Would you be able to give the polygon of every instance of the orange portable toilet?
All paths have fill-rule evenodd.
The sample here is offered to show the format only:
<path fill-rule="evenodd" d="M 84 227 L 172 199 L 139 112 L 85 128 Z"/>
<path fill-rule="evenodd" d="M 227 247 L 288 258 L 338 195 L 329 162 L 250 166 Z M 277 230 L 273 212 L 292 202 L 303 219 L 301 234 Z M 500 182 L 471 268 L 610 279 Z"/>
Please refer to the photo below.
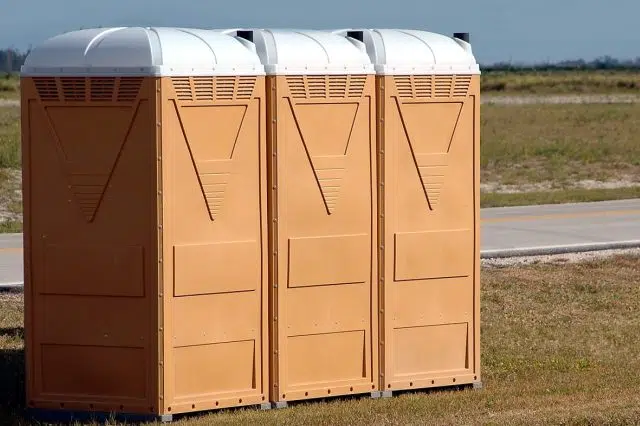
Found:
<path fill-rule="evenodd" d="M 170 419 L 172 414 L 256 404 L 268 406 L 267 263 L 265 99 L 264 69 L 258 57 L 243 40 L 208 30 L 169 28 L 111 28 L 76 31 L 53 37 L 31 52 L 21 72 L 24 211 L 26 367 L 27 406 L 39 416 L 95 413 L 114 413 Z"/>
<path fill-rule="evenodd" d="M 384 29 L 370 30 L 341 30 L 334 33 L 358 39 L 365 44 L 376 71 L 378 166 L 378 191 L 380 318 L 380 385 L 387 396 L 397 390 L 471 384 L 480 387 L 480 335 L 479 174 L 479 108 L 479 68 L 465 33 L 450 37 L 423 31 Z"/>
<path fill-rule="evenodd" d="M 378 389 L 376 256 L 376 200 L 374 70 L 365 50 L 341 36 L 319 31 L 251 30 L 226 30 L 254 43 L 267 73 L 267 110 L 270 193 L 269 222 L 271 231 L 270 246 L 271 322 L 271 399 L 277 407 L 285 407 L 288 401 L 371 392 L 376 395 Z"/>

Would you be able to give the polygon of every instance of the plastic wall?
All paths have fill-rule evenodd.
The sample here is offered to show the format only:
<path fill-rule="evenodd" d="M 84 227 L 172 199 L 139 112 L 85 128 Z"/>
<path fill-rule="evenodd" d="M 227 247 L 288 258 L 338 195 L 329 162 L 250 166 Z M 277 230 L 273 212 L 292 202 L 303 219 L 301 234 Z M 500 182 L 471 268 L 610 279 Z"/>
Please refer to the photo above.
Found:
<path fill-rule="evenodd" d="M 197 77 L 137 78 L 34 77 L 22 79 L 25 224 L 25 301 L 26 309 L 27 397 L 30 408 L 164 415 L 226 407 L 266 403 L 268 398 L 267 271 L 265 78 L 261 76 Z"/>
<path fill-rule="evenodd" d="M 380 266 L 381 357 L 382 373 L 381 387 L 386 391 L 473 383 L 480 381 L 479 296 L 479 77 L 470 75 L 387 75 L 377 77 L 378 94 L 379 196 L 380 251 L 383 260 Z"/>
<path fill-rule="evenodd" d="M 376 195 L 374 75 L 284 75 L 267 77 L 269 104 L 267 121 L 269 125 L 270 197 L 271 251 L 273 255 L 271 267 L 272 299 L 272 401 L 277 402 L 367 392 L 377 389 L 378 379 L 376 261 Z"/>
<path fill-rule="evenodd" d="M 159 378 L 157 373 L 158 349 L 156 337 L 158 332 L 158 193 L 156 122 L 156 80 L 152 78 L 120 77 L 93 79 L 82 77 L 34 77 L 21 80 L 22 101 L 25 281 L 25 313 L 27 401 L 29 407 L 80 410 L 109 410 L 146 413 L 158 411 Z"/>
<path fill-rule="evenodd" d="M 163 349 L 163 406 L 166 413 L 204 410 L 266 402 L 268 397 L 268 367 L 266 175 L 265 76 L 219 76 L 215 77 L 175 77 L 162 79 L 161 118 L 162 174 L 163 284 L 164 294 L 160 308 L 161 328 L 159 343 Z"/>

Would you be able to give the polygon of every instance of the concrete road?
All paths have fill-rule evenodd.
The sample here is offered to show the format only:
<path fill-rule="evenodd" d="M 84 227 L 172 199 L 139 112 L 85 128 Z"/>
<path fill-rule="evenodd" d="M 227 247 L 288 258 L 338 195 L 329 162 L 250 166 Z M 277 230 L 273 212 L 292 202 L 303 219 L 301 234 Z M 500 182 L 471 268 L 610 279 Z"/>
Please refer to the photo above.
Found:
<path fill-rule="evenodd" d="M 23 261 L 22 238 L 22 234 L 0 234 L 0 287 L 13 287 L 22 285 L 23 277 Z"/>
<path fill-rule="evenodd" d="M 610 248 L 640 247 L 640 199 L 587 203 L 483 209 L 481 213 L 481 243 L 482 257 L 504 257 L 516 255 L 549 254 L 576 251 L 585 251 Z"/>
<path fill-rule="evenodd" d="M 640 247 L 640 199 L 590 203 L 532 206 L 483 209 L 481 213 L 481 243 L 482 257 L 507 257 L 519 255 L 546 254 L 616 248 Z M 0 234 L 0 286 L 11 286 L 20 285 L 23 279 L 22 234 Z"/>

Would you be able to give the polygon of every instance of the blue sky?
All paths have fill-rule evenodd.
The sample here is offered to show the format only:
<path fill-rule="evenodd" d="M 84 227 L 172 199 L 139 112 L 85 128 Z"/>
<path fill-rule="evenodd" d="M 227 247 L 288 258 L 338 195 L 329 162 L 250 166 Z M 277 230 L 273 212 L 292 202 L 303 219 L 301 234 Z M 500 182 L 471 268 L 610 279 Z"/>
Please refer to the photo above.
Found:
<path fill-rule="evenodd" d="M 12 46 L 24 50 L 31 44 L 36 45 L 51 36 L 82 27 L 103 26 L 181 26 L 205 28 L 246 27 L 332 28 L 355 27 L 397 27 L 421 29 L 448 34 L 458 31 L 470 31 L 475 54 L 481 63 L 501 61 L 530 62 L 581 58 L 590 59 L 607 54 L 620 59 L 640 57 L 640 32 L 638 28 L 640 0 L 510 0 L 459 0 L 455 1 L 403 0 L 316 0 L 312 1 L 292 0 L 259 1 L 255 0 L 216 1 L 212 0 L 114 0 L 97 2 L 89 0 L 3 0 L 0 4 L 0 47 Z"/>

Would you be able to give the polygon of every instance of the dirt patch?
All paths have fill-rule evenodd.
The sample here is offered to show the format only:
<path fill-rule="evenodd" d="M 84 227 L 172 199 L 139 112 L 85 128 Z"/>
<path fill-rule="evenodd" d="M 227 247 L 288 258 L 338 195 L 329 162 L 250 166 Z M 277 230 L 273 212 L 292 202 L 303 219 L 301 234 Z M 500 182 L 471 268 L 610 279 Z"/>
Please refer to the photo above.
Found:
<path fill-rule="evenodd" d="M 640 95 L 628 94 L 570 94 L 566 95 L 481 95 L 481 104 L 511 105 L 549 104 L 601 104 L 624 103 L 636 103 L 640 102 Z"/>
<path fill-rule="evenodd" d="M 602 250 L 578 253 L 571 253 L 552 255 L 526 256 L 522 256 L 507 258 L 481 259 L 481 266 L 488 269 L 495 268 L 500 268 L 541 264 L 554 264 L 558 265 L 569 264 L 584 262 L 591 262 L 597 260 L 602 260 L 621 255 L 640 257 L 640 248 L 633 248 L 631 249 L 622 249 Z"/>
<path fill-rule="evenodd" d="M 489 182 L 481 183 L 481 191 L 485 193 L 493 193 L 510 194 L 534 192 L 560 190 L 565 189 L 586 189 L 590 190 L 601 189 L 612 189 L 623 188 L 640 187 L 640 176 L 629 176 L 622 179 L 600 181 L 588 179 L 567 183 L 560 186 L 558 182 L 548 181 L 532 183 L 508 185 L 500 182 Z"/>

